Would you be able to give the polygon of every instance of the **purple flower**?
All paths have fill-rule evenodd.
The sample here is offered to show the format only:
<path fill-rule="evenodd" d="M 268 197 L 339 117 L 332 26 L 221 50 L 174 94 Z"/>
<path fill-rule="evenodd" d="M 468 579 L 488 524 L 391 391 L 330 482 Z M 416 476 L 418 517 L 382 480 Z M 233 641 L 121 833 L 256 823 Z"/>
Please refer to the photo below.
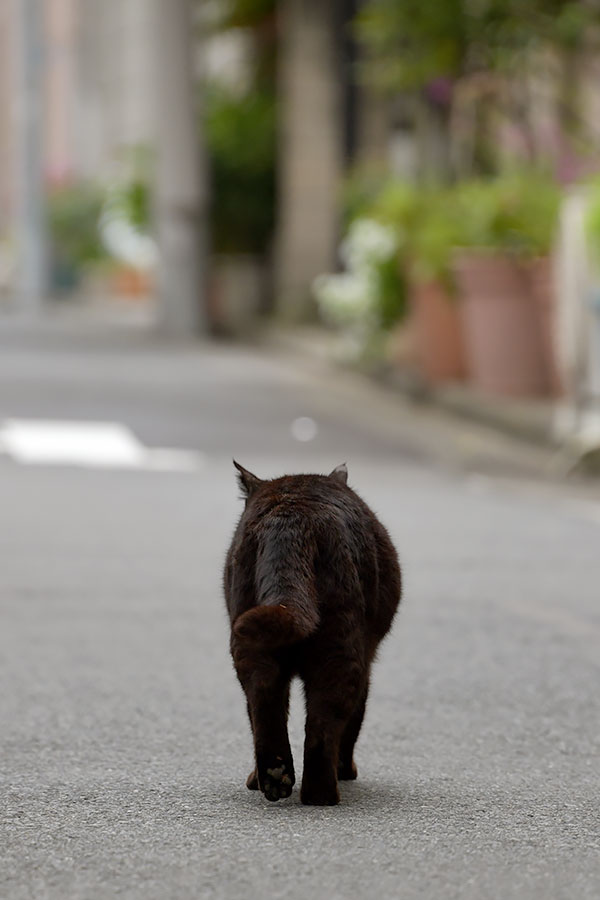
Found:
<path fill-rule="evenodd" d="M 447 106 L 451 103 L 453 88 L 453 82 L 449 77 L 441 76 L 430 81 L 425 87 L 425 94 L 428 100 L 434 104 L 440 106 Z"/>

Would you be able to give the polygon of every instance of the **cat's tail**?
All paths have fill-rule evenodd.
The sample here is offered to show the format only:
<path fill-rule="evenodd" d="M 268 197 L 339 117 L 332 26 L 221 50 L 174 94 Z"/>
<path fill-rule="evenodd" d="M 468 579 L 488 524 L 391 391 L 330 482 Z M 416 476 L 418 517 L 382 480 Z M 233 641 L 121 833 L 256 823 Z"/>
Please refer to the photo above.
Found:
<path fill-rule="evenodd" d="M 295 643 L 307 638 L 316 630 L 319 624 L 315 572 L 316 546 L 305 520 L 292 521 L 288 518 L 273 516 L 263 521 L 257 549 L 254 577 L 255 589 L 255 605 L 240 615 L 234 623 L 233 634 L 239 639 L 258 648 L 273 649 Z"/>
<path fill-rule="evenodd" d="M 302 605 L 297 605 L 290 601 L 289 605 L 285 604 L 256 606 L 242 614 L 234 623 L 233 633 L 237 639 L 245 644 L 249 644 L 258 649 L 275 649 L 299 642 L 312 634 L 318 626 L 319 620 L 316 608 L 307 608 Z"/>

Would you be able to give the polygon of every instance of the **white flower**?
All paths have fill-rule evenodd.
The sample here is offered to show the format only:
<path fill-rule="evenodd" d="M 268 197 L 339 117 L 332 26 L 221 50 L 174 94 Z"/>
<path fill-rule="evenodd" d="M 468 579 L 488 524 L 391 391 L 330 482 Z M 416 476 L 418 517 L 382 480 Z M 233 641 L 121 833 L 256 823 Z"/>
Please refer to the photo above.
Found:
<path fill-rule="evenodd" d="M 313 290 L 320 308 L 325 317 L 340 324 L 355 321 L 374 313 L 376 302 L 376 279 L 370 271 L 350 272 L 331 275 L 319 275 L 313 283 Z"/>
<path fill-rule="evenodd" d="M 340 247 L 340 255 L 347 268 L 352 271 L 375 265 L 388 260 L 393 256 L 397 249 L 398 243 L 396 235 L 393 229 L 370 219 L 358 219 L 351 225 L 347 235 Z"/>
<path fill-rule="evenodd" d="M 351 341 L 353 357 L 358 355 L 360 350 L 380 325 L 378 307 L 380 285 L 379 266 L 393 257 L 398 249 L 398 238 L 392 229 L 370 219 L 359 219 L 353 223 L 340 247 L 340 255 L 346 268 L 345 272 L 337 274 L 322 274 L 315 279 L 312 286 L 321 313 L 325 319 L 336 325 L 344 327 Z"/>
<path fill-rule="evenodd" d="M 152 238 L 137 229 L 123 217 L 103 215 L 101 219 L 100 229 L 104 245 L 111 255 L 122 262 L 144 271 L 152 269 L 157 259 L 157 248 Z"/>

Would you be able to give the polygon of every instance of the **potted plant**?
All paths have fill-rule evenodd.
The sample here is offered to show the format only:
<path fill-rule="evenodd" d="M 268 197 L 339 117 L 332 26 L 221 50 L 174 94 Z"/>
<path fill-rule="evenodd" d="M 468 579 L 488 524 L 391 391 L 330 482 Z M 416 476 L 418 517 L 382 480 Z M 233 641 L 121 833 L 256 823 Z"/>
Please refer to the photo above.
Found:
<path fill-rule="evenodd" d="M 443 188 L 429 190 L 423 194 L 421 212 L 411 239 L 410 266 L 410 295 L 415 334 L 417 360 L 421 373 L 426 380 L 435 383 L 464 378 L 466 368 L 462 328 L 452 268 L 453 249 L 461 242 L 460 221 L 456 215 L 451 191 Z"/>
<path fill-rule="evenodd" d="M 209 314 L 214 332 L 225 334 L 246 331 L 266 305 L 267 285 L 267 266 L 274 226 L 275 208 L 276 121 L 274 95 L 267 89 L 251 87 L 241 94 L 225 87 L 213 86 L 207 91 L 205 124 L 210 176 L 210 206 L 209 215 L 212 251 L 211 271 L 209 289 Z"/>
<path fill-rule="evenodd" d="M 466 354 L 470 376 L 477 387 L 489 392 L 510 395 L 539 395 L 552 393 L 553 387 L 553 356 L 550 337 L 553 308 L 549 277 L 548 259 L 554 238 L 560 199 L 559 190 L 553 181 L 536 171 L 504 175 L 492 181 L 474 181 L 465 183 L 456 190 L 455 209 L 461 225 L 462 246 L 455 256 L 454 269 L 459 293 Z"/>
<path fill-rule="evenodd" d="M 398 246 L 398 260 L 408 292 L 409 326 L 413 348 L 412 359 L 425 381 L 436 382 L 463 377 L 465 369 L 460 320 L 456 301 L 451 266 L 453 248 L 460 242 L 458 223 L 454 213 L 451 192 L 448 188 L 437 185 L 419 185 L 402 180 L 387 180 L 374 196 L 367 197 L 367 208 L 370 216 L 394 230 Z M 361 196 L 355 187 L 354 196 Z"/>
<path fill-rule="evenodd" d="M 50 282 L 52 292 L 56 295 L 64 295 L 72 292 L 80 286 L 82 278 L 86 271 L 105 260 L 107 255 L 103 247 L 99 230 L 99 223 L 102 206 L 102 193 L 95 185 L 85 182 L 78 182 L 59 187 L 53 190 L 48 197 L 48 219 L 50 254 Z"/>
<path fill-rule="evenodd" d="M 101 231 L 104 243 L 113 261 L 111 276 L 112 289 L 117 295 L 131 299 L 147 298 L 152 288 L 152 278 L 157 259 L 157 250 L 151 232 L 151 200 L 148 153 L 144 147 L 128 148 L 120 161 L 121 165 L 119 173 L 107 190 L 101 217 Z"/>
<path fill-rule="evenodd" d="M 350 226 L 340 248 L 340 256 L 345 267 L 343 272 L 320 275 L 313 284 L 313 290 L 321 315 L 326 322 L 341 331 L 343 342 L 343 356 L 346 361 L 365 363 L 380 362 L 385 335 L 404 317 L 406 310 L 406 287 L 402 271 L 398 264 L 398 240 L 394 229 L 373 219 L 357 218 Z"/>
<path fill-rule="evenodd" d="M 377 169 L 366 169 L 355 173 L 346 182 L 344 194 L 345 219 L 351 226 L 355 222 L 371 222 L 370 230 L 375 236 L 378 229 L 383 241 L 375 241 L 382 249 L 388 243 L 388 249 L 378 263 L 379 271 L 370 281 L 377 287 L 373 300 L 376 339 L 370 340 L 373 347 L 379 344 L 378 355 L 386 357 L 392 365 L 402 364 L 413 368 L 415 351 L 414 331 L 410 310 L 409 259 L 411 243 L 421 206 L 421 197 L 417 185 L 401 178 L 393 178 Z M 353 233 L 352 226 L 348 235 Z"/>

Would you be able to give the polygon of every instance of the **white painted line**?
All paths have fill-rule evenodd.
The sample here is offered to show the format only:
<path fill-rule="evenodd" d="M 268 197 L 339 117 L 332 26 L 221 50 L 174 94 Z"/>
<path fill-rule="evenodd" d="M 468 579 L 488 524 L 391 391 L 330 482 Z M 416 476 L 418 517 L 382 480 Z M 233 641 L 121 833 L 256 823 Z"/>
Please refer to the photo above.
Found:
<path fill-rule="evenodd" d="M 183 472 L 192 472 L 197 471 L 204 466 L 204 457 L 196 451 L 192 451 L 173 448 L 153 448 L 146 450 L 146 468 L 156 471 Z"/>
<path fill-rule="evenodd" d="M 105 467 L 140 467 L 144 458 L 144 447 L 127 428 L 116 423 L 102 422 L 77 422 L 38 420 L 6 420 L 0 432 L 5 452 L 19 462 L 27 464 L 70 464 Z"/>
<path fill-rule="evenodd" d="M 92 422 L 10 419 L 0 424 L 0 450 L 19 463 L 30 465 L 71 465 L 94 468 L 131 469 L 184 472 L 196 471 L 203 465 L 202 455 L 191 451 L 163 448 L 147 449 L 125 425 L 112 422 Z"/>

